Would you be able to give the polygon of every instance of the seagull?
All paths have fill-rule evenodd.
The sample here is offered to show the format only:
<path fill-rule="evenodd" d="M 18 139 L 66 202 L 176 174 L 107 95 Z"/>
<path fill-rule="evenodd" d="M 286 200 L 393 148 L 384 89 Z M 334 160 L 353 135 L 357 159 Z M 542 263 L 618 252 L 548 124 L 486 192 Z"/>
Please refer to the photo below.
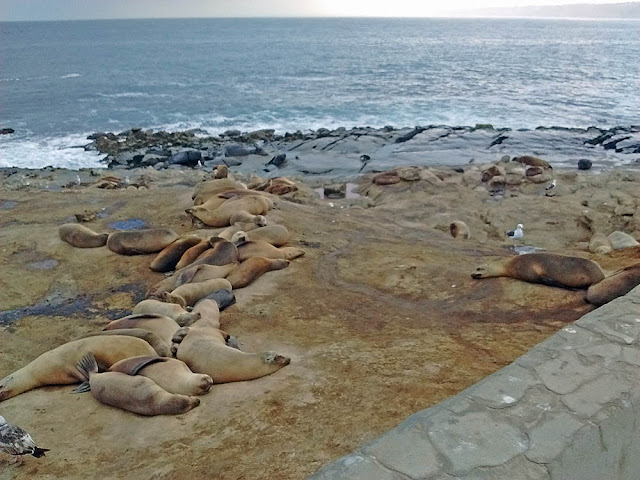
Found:
<path fill-rule="evenodd" d="M 78 175 L 76 175 L 75 181 L 75 185 L 80 185 L 82 183 L 81 180 L 80 176 Z"/>
<path fill-rule="evenodd" d="M 556 179 L 555 179 L 548 185 L 547 185 L 545 189 L 548 190 L 549 190 L 553 189 L 556 185 Z"/>
<path fill-rule="evenodd" d="M 15 463 L 20 466 L 23 462 L 22 455 L 31 455 L 37 458 L 45 456 L 45 452 L 50 450 L 37 447 L 31 436 L 20 427 L 7 423 L 4 417 L 0 416 L 0 450 L 10 455 L 14 455 L 14 460 L 10 463 Z"/>
<path fill-rule="evenodd" d="M 515 240 L 515 239 L 519 239 L 523 238 L 524 233 L 524 229 L 522 224 L 518 224 L 515 230 L 510 231 L 506 233 L 507 236 Z"/>

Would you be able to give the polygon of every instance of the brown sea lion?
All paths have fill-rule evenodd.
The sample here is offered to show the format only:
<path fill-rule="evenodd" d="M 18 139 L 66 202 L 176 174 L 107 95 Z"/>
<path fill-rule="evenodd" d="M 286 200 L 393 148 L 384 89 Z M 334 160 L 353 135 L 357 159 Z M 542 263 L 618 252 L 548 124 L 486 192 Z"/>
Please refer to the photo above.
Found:
<path fill-rule="evenodd" d="M 149 378 L 140 375 L 134 376 L 118 372 L 112 372 L 98 373 L 98 365 L 94 356 L 90 352 L 78 362 L 76 368 L 78 373 L 84 381 L 89 383 L 90 389 L 94 398 L 104 404 L 142 415 L 148 416 L 185 413 L 199 405 L 201 401 L 197 398 L 184 395 L 172 394 L 162 388 Z"/>
<path fill-rule="evenodd" d="M 246 211 L 237 211 L 230 217 L 229 222 L 231 226 L 238 223 L 255 223 L 261 220 L 257 217 L 265 217 L 262 215 L 255 215 Z"/>
<path fill-rule="evenodd" d="M 115 329 L 104 331 L 90 333 L 79 338 L 85 338 L 94 336 L 115 335 L 124 335 L 139 338 L 150 344 L 159 357 L 172 357 L 171 348 L 171 344 L 165 341 L 151 331 L 140 328 L 128 328 L 126 329 Z"/>
<path fill-rule="evenodd" d="M 159 282 L 151 288 L 147 294 L 147 298 L 161 298 L 165 292 L 170 292 L 179 286 L 189 283 L 196 283 L 207 280 L 218 278 L 224 278 L 234 269 L 237 264 L 234 263 L 220 266 L 204 264 L 189 266 L 176 272 L 172 275 Z"/>
<path fill-rule="evenodd" d="M 217 166 L 216 167 L 214 171 L 214 179 L 220 179 L 227 178 L 229 174 L 229 171 L 227 165 L 222 164 Z"/>
<path fill-rule="evenodd" d="M 455 221 L 450 224 L 450 233 L 453 238 L 469 239 L 471 235 L 470 236 L 470 231 L 468 227 L 465 222 L 459 221 Z"/>
<path fill-rule="evenodd" d="M 601 233 L 595 232 L 591 237 L 589 243 L 589 252 L 597 254 L 604 254 L 608 253 L 612 251 L 612 247 L 610 242 L 607 236 Z"/>
<path fill-rule="evenodd" d="M 199 319 L 199 314 L 193 312 L 189 312 L 177 304 L 168 303 L 154 299 L 147 299 L 138 303 L 133 310 L 132 315 L 149 314 L 154 314 L 168 317 L 173 319 L 178 325 L 182 326 L 189 325 Z"/>
<path fill-rule="evenodd" d="M 274 246 L 279 247 L 286 244 L 290 239 L 290 234 L 286 227 L 279 225 L 270 225 L 262 227 L 244 233 L 244 238 L 248 241 L 253 241 L 262 240 Z M 239 231 L 235 233 L 231 240 L 233 243 L 237 243 L 239 236 L 244 231 Z"/>
<path fill-rule="evenodd" d="M 257 257 L 251 256 L 238 265 L 226 278 L 231 284 L 234 289 L 245 287 L 265 273 L 274 270 L 279 270 L 285 268 L 289 265 L 289 261 L 282 259 L 272 259 L 261 257 Z"/>
<path fill-rule="evenodd" d="M 240 242 L 242 242 L 238 244 L 238 260 L 242 262 L 243 261 L 250 257 L 262 257 L 274 259 L 281 259 L 292 260 L 305 254 L 304 250 L 294 247 L 276 247 L 262 240 Z"/>
<path fill-rule="evenodd" d="M 150 266 L 151 270 L 158 272 L 168 272 L 173 270 L 185 252 L 189 249 L 201 243 L 203 241 L 199 237 L 193 236 L 189 236 L 187 237 L 179 238 L 163 249 L 158 254 L 151 263 Z"/>
<path fill-rule="evenodd" d="M 176 303 L 182 307 L 194 305 L 200 299 L 218 290 L 225 289 L 232 289 L 230 282 L 225 279 L 212 279 L 197 283 L 191 283 L 180 286 L 170 293 L 166 293 L 162 296 L 165 302 Z"/>
<path fill-rule="evenodd" d="M 601 281 L 590 286 L 587 291 L 586 298 L 589 303 L 599 306 L 603 305 L 614 299 L 626 294 L 640 284 L 640 263 L 625 268 L 604 279 Z"/>
<path fill-rule="evenodd" d="M 523 165 L 527 165 L 544 168 L 545 169 L 552 169 L 551 165 L 546 161 L 542 159 L 532 156 L 527 155 L 523 156 L 518 156 L 513 158 L 512 161 L 520 163 Z"/>
<path fill-rule="evenodd" d="M 246 185 L 242 184 L 242 183 L 229 178 L 224 178 L 222 179 L 216 179 L 198 183 L 195 187 L 192 197 L 195 206 L 201 205 L 203 203 L 210 197 L 222 192 L 246 188 Z"/>
<path fill-rule="evenodd" d="M 173 335 L 180 327 L 176 321 L 169 317 L 156 314 L 134 314 L 112 321 L 103 328 L 104 331 L 108 331 L 120 329 L 143 329 L 152 332 L 170 345 Z"/>
<path fill-rule="evenodd" d="M 237 247 L 231 242 L 219 237 L 212 237 L 209 242 L 210 242 L 211 248 L 200 255 L 191 265 L 191 266 L 204 264 L 220 266 L 238 262 L 238 254 Z"/>
<path fill-rule="evenodd" d="M 232 290 L 228 289 L 221 289 L 208 295 L 197 302 L 194 306 L 193 309 L 199 312 L 199 305 L 206 300 L 211 300 L 215 302 L 220 312 L 224 310 L 230 306 L 236 303 L 235 295 Z"/>
<path fill-rule="evenodd" d="M 602 271 L 596 263 L 584 258 L 566 256 L 549 253 L 533 253 L 508 258 L 507 260 L 491 265 L 478 267 L 471 277 L 478 279 L 503 276 L 515 278 L 529 282 L 567 288 L 583 289 L 601 281 L 605 277 Z"/>
<path fill-rule="evenodd" d="M 248 232 L 267 225 L 266 217 L 262 215 L 253 216 L 253 220 L 249 222 L 237 222 L 226 228 L 219 233 L 218 236 L 225 239 L 230 240 L 235 233 L 239 231 L 243 231 Z"/>
<path fill-rule="evenodd" d="M 293 192 L 298 190 L 298 188 L 294 182 L 285 177 L 276 177 L 269 180 L 268 185 L 263 188 L 264 191 L 275 195 L 283 195 L 287 193 Z"/>
<path fill-rule="evenodd" d="M 107 247 L 115 253 L 126 255 L 133 255 L 154 253 L 158 252 L 176 240 L 178 236 L 173 230 L 165 228 L 157 229 L 145 229 L 129 231 L 121 231 L 110 234 L 107 243 Z"/>
<path fill-rule="evenodd" d="M 212 211 L 221 206 L 226 200 L 233 199 L 237 199 L 244 196 L 263 196 L 270 197 L 264 192 L 247 189 L 238 189 L 234 190 L 230 190 L 216 194 L 210 197 L 203 203 L 196 207 Z"/>
<path fill-rule="evenodd" d="M 101 247 L 107 244 L 109 234 L 99 234 L 87 227 L 80 224 L 68 223 L 60 226 L 58 231 L 60 239 L 75 247 L 82 248 L 90 248 Z"/>
<path fill-rule="evenodd" d="M 254 215 L 265 215 L 273 206 L 273 201 L 269 198 L 259 195 L 248 195 L 244 196 L 234 197 L 227 200 L 215 209 L 211 210 L 206 209 L 201 206 L 191 207 L 185 210 L 186 212 L 206 225 L 214 227 L 224 227 L 229 226 L 231 217 L 237 212 L 244 211 Z"/>
<path fill-rule="evenodd" d="M 212 247 L 208 239 L 202 239 L 199 243 L 185 251 L 175 267 L 177 271 L 190 265 L 203 253 Z"/>
<path fill-rule="evenodd" d="M 191 396 L 207 394 L 213 385 L 213 381 L 209 375 L 193 373 L 184 362 L 174 358 L 144 357 L 139 356 L 125 359 L 118 362 L 109 368 L 108 372 L 118 372 L 133 376 L 137 375 L 141 375 L 151 379 L 158 385 L 169 393 L 185 395 Z"/>
<path fill-rule="evenodd" d="M 185 362 L 192 371 L 210 375 L 215 383 L 223 383 L 250 380 L 270 374 L 289 364 L 291 359 L 273 352 L 253 353 L 243 352 L 226 344 L 228 336 L 204 318 L 190 326 L 178 331 L 179 335 L 173 339 L 180 342 L 173 345 L 177 358 Z"/>
<path fill-rule="evenodd" d="M 379 185 L 389 185 L 399 183 L 401 180 L 397 172 L 385 172 L 375 175 L 372 179 L 372 183 Z"/>
<path fill-rule="evenodd" d="M 77 362 L 86 354 L 92 352 L 95 356 L 101 369 L 105 370 L 118 361 L 134 356 L 155 356 L 156 352 L 146 341 L 130 336 L 94 336 L 72 341 L 44 353 L 22 368 L 0 380 L 0 402 L 37 387 L 48 385 L 62 385 L 78 383 L 84 380 L 76 368 Z"/>

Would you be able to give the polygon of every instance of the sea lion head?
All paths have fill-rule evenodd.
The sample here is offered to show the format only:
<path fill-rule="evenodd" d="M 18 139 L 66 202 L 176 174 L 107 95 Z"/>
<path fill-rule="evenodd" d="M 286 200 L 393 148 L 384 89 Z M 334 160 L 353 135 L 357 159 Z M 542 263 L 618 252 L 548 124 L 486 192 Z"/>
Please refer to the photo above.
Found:
<path fill-rule="evenodd" d="M 265 352 L 262 356 L 263 362 L 270 365 L 276 365 L 282 367 L 289 365 L 291 359 L 275 353 L 276 352 Z"/>
<path fill-rule="evenodd" d="M 198 395 L 203 395 L 210 391 L 214 383 L 212 379 L 209 375 L 204 374 L 200 375 L 201 374 L 196 374 L 197 377 L 199 377 L 197 381 L 197 387 Z"/>
<path fill-rule="evenodd" d="M 471 275 L 472 278 L 477 279 L 485 278 L 485 276 L 487 272 L 487 270 L 485 266 L 480 266 L 476 268 L 476 269 Z"/>
<path fill-rule="evenodd" d="M 231 239 L 231 242 L 237 246 L 247 242 L 248 240 L 246 232 L 242 231 L 237 231 L 239 232 L 234 233 Z"/>
<path fill-rule="evenodd" d="M 253 220 L 253 221 L 257 226 L 262 227 L 267 225 L 266 219 L 265 216 L 261 215 L 256 215 Z"/>

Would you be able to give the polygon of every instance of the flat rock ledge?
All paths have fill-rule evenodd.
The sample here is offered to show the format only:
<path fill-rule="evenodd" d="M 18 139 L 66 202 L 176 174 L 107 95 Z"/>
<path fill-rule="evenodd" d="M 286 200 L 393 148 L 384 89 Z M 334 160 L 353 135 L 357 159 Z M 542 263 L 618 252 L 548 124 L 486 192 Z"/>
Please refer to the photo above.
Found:
<path fill-rule="evenodd" d="M 395 428 L 317 472 L 311 479 L 388 480 L 395 479 L 536 480 L 576 479 L 585 480 L 637 480 L 640 462 L 640 286 L 631 292 L 584 316 L 547 339 L 506 367 L 453 397 L 411 416 Z"/>

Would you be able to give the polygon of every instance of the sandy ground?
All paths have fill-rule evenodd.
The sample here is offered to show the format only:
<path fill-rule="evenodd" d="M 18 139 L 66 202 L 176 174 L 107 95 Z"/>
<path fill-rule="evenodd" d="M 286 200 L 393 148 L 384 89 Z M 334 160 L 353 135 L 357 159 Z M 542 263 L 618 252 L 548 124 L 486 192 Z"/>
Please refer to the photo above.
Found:
<path fill-rule="evenodd" d="M 593 308 L 583 301 L 583 292 L 533 285 L 511 279 L 471 280 L 470 272 L 488 259 L 513 255 L 502 233 L 519 222 L 527 224 L 527 243 L 553 251 L 596 259 L 607 272 L 638 261 L 638 249 L 595 257 L 585 251 L 590 232 L 579 221 L 585 199 L 605 198 L 611 189 L 633 191 L 638 183 L 587 181 L 565 196 L 545 197 L 543 190 L 499 200 L 460 186 L 436 189 L 421 182 L 399 184 L 369 192 L 377 199 L 375 208 L 362 208 L 362 199 L 295 203 L 282 199 L 268 217 L 295 232 L 292 244 L 306 249 L 306 256 L 293 261 L 288 269 L 267 274 L 252 285 L 236 292 L 238 303 L 221 314 L 222 328 L 238 337 L 245 351 L 271 350 L 292 357 L 290 366 L 255 381 L 216 385 L 197 408 L 183 415 L 146 418 L 99 404 L 89 394 L 70 395 L 71 386 L 40 388 L 1 403 L 0 414 L 31 432 L 39 446 L 52 449 L 44 459 L 26 458 L 23 467 L 8 466 L 9 456 L 0 455 L 0 479 L 54 478 L 253 479 L 300 479 L 399 423 L 403 419 L 460 391 L 507 364 L 569 322 Z M 0 379 L 42 353 L 87 332 L 98 330 L 111 319 L 127 314 L 149 286 L 163 277 L 147 268 L 153 256 L 121 257 L 105 249 L 76 249 L 58 240 L 57 227 L 85 209 L 95 209 L 105 216 L 87 225 L 98 231 L 108 230 L 109 222 L 141 217 L 151 226 L 168 226 L 183 234 L 193 228 L 183 209 L 189 206 L 192 188 L 187 183 L 147 190 L 100 190 L 81 186 L 61 192 L 26 190 L 0 192 L 0 325 Z M 453 219 L 464 219 L 474 232 L 471 241 L 453 240 L 443 228 Z"/>

